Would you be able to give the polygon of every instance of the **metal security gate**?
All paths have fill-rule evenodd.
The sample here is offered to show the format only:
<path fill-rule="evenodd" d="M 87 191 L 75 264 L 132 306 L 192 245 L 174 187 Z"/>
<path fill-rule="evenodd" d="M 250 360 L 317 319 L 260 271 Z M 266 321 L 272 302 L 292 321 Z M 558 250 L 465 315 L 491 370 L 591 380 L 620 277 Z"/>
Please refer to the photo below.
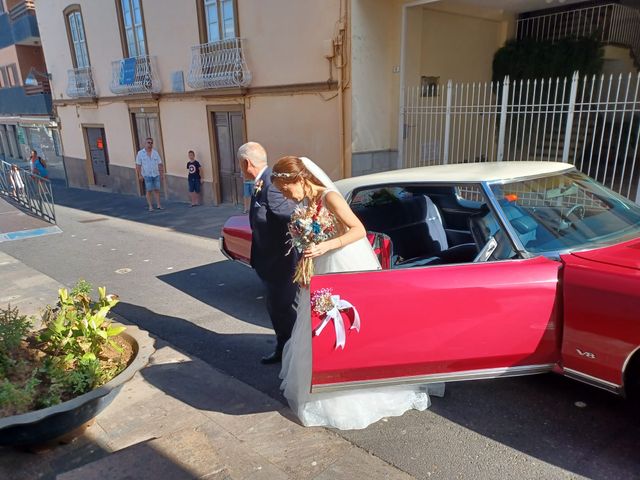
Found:
<path fill-rule="evenodd" d="M 509 81 L 508 77 L 502 82 L 470 83 L 454 83 L 406 88 L 401 114 L 404 136 L 400 152 L 404 167 L 438 164 L 495 161 L 561 161 L 571 163 L 603 184 L 629 198 L 640 201 L 640 172 L 639 157 L 640 127 L 640 74 L 580 77 L 576 71 L 572 78 Z"/>

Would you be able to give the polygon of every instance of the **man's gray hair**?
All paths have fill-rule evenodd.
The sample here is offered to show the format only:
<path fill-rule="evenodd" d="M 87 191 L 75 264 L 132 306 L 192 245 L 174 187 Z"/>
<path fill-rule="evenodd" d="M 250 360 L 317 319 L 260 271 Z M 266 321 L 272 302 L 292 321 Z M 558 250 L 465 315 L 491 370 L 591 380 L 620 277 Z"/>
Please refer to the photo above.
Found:
<path fill-rule="evenodd" d="M 239 147 L 237 154 L 237 158 L 240 160 L 243 159 L 247 159 L 255 166 L 267 165 L 267 154 L 264 148 L 259 143 L 255 142 L 248 142 Z"/>

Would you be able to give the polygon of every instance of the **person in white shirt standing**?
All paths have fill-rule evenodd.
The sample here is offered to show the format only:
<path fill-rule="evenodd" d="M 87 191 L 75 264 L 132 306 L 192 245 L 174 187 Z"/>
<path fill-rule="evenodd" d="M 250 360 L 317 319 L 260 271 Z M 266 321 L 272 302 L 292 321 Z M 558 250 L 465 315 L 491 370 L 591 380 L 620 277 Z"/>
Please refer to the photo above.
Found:
<path fill-rule="evenodd" d="M 136 170 L 138 177 L 142 176 L 145 182 L 146 196 L 149 211 L 153 211 L 152 200 L 152 193 L 155 195 L 156 207 L 159 210 L 163 210 L 160 201 L 160 189 L 161 179 L 164 174 L 163 164 L 159 153 L 153 147 L 153 138 L 147 138 L 145 142 L 145 147 L 138 152 L 136 158 Z"/>

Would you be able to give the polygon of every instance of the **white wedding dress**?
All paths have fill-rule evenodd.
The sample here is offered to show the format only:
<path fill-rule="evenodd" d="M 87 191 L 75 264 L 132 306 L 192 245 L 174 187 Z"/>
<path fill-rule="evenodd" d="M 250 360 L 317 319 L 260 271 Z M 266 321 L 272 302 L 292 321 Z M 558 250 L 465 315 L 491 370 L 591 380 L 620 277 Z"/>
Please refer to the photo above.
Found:
<path fill-rule="evenodd" d="M 369 425 L 385 417 L 399 416 L 411 409 L 424 410 L 430 406 L 429 393 L 440 396 L 444 395 L 444 384 L 428 385 L 381 387 L 340 392 L 310 393 L 312 367 L 311 350 L 312 333 L 311 328 L 310 296 L 308 287 L 299 292 L 297 319 L 294 326 L 291 339 L 285 345 L 280 376 L 282 380 L 281 389 L 291 408 L 305 426 L 326 426 L 344 430 L 365 428 Z M 381 267 L 367 239 L 363 238 L 355 242 L 330 252 L 314 259 L 314 270 L 315 274 L 350 271 L 377 270 Z M 323 196 L 330 191 L 336 191 L 330 184 Z"/>

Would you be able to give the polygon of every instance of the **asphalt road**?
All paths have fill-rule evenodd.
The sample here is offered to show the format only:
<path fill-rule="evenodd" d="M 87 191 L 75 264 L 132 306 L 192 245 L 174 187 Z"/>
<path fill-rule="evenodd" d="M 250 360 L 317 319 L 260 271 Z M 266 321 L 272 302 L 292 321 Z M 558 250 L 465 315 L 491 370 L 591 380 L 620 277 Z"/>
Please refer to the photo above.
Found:
<path fill-rule="evenodd" d="M 120 296 L 121 302 L 115 312 L 192 355 L 282 401 L 278 386 L 278 367 L 259 365 L 259 358 L 273 349 L 274 341 L 264 307 L 261 286 L 252 270 L 225 260 L 218 250 L 217 238 L 222 221 L 238 211 L 229 207 L 200 207 L 191 209 L 186 204 L 168 203 L 165 211 L 148 213 L 142 199 L 92 192 L 62 190 L 58 192 L 58 223 L 64 233 L 0 244 L 1 250 L 70 287 L 81 277 Z M 448 384 L 444 398 L 433 398 L 432 408 L 425 412 L 410 412 L 401 417 L 383 420 L 362 431 L 336 432 L 379 457 L 418 478 L 554 479 L 559 478 L 640 478 L 638 439 L 640 432 L 640 408 L 607 393 L 552 374 L 539 376 Z"/>

